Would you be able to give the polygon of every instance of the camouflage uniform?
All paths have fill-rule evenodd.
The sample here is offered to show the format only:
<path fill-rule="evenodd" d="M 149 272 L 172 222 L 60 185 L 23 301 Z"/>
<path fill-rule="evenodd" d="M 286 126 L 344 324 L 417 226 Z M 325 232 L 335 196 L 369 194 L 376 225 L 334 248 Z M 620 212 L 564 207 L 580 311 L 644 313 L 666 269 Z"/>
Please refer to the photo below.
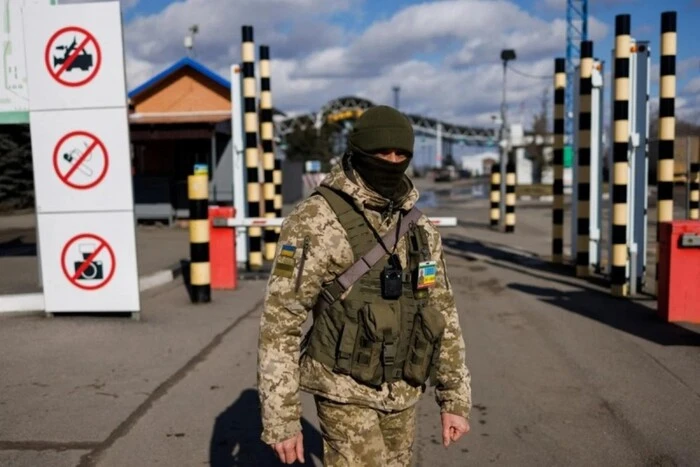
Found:
<path fill-rule="evenodd" d="M 376 459 L 377 465 L 410 465 L 408 449 L 413 443 L 415 420 L 415 405 L 424 390 L 420 387 L 414 387 L 403 381 L 385 383 L 378 389 L 358 383 L 351 376 L 335 373 L 331 369 L 306 355 L 301 356 L 302 327 L 324 284 L 340 274 L 354 262 L 353 253 L 345 232 L 328 203 L 320 196 L 312 196 L 299 203 L 285 220 L 281 229 L 276 258 L 267 287 L 259 338 L 258 361 L 258 385 L 261 403 L 264 443 L 273 444 L 288 439 L 300 431 L 301 408 L 299 389 L 315 395 L 324 438 L 325 465 L 374 465 L 368 459 Z M 423 216 L 417 223 L 427 230 L 431 256 L 438 264 L 437 283 L 430 296 L 431 303 L 442 313 L 447 325 L 445 329 L 437 363 L 436 399 L 441 411 L 468 417 L 471 407 L 470 375 L 465 364 L 465 348 L 452 291 L 446 272 L 441 240 L 438 230 Z M 338 164 L 324 180 L 322 184 L 349 194 L 379 234 L 383 235 L 398 223 L 398 211 L 386 216 L 379 210 L 388 202 L 366 186 L 359 176 L 354 183 Z M 418 191 L 413 186 L 397 208 L 409 210 L 418 199 Z M 404 236 L 397 245 L 398 258 L 405 258 L 407 245 Z"/>

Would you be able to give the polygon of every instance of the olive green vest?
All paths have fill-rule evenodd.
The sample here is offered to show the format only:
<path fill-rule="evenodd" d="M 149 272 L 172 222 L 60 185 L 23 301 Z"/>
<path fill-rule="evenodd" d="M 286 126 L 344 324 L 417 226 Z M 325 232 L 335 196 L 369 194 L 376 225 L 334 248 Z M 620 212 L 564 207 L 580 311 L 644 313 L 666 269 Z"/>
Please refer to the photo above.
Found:
<path fill-rule="evenodd" d="M 383 299 L 381 291 L 381 274 L 389 259 L 388 253 L 353 285 L 347 297 L 340 301 L 341 289 L 335 280 L 322 289 L 314 314 L 313 326 L 305 340 L 304 351 L 312 358 L 330 367 L 336 372 L 349 375 L 363 384 L 374 386 L 403 379 L 413 386 L 422 386 L 430 375 L 445 325 L 442 313 L 428 306 L 429 292 L 415 288 L 419 262 L 431 260 L 425 229 L 412 223 L 406 235 L 408 241 L 407 262 L 408 270 L 402 271 L 402 295 L 396 300 Z M 347 195 L 322 186 L 316 191 L 327 200 L 346 232 L 356 261 L 360 260 L 377 242 L 363 215 L 357 211 L 351 200 L 345 199 Z"/>

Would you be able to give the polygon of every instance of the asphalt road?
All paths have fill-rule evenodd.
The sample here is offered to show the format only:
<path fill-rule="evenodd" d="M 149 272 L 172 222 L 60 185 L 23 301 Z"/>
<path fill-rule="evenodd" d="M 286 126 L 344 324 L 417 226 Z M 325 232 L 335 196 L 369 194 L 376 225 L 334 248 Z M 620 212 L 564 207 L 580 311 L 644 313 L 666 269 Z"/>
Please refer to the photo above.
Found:
<path fill-rule="evenodd" d="M 438 408 L 429 389 L 420 404 L 414 466 L 516 465 L 627 466 L 688 466 L 700 464 L 700 326 L 666 324 L 655 317 L 654 302 L 611 298 L 606 285 L 597 280 L 576 280 L 567 268 L 553 268 L 543 259 L 548 253 L 549 206 L 522 208 L 514 236 L 491 231 L 485 225 L 489 215 L 485 201 L 443 203 L 429 212 L 435 215 L 458 215 L 460 226 L 443 230 L 447 261 L 467 346 L 467 363 L 472 374 L 474 407 L 469 435 L 447 449 L 441 447 Z M 37 318 L 0 319 L 0 434 L 0 465 L 103 466 L 255 466 L 278 465 L 259 439 L 260 426 L 255 389 L 256 343 L 264 282 L 245 282 L 242 291 L 215 293 L 216 301 L 205 307 L 188 306 L 180 284 L 174 283 L 148 295 L 141 323 L 123 323 L 76 317 L 43 321 Z M 304 431 L 308 465 L 321 465 L 321 440 L 311 398 L 304 396 Z M 79 399 L 70 393 L 73 387 L 79 388 Z"/>

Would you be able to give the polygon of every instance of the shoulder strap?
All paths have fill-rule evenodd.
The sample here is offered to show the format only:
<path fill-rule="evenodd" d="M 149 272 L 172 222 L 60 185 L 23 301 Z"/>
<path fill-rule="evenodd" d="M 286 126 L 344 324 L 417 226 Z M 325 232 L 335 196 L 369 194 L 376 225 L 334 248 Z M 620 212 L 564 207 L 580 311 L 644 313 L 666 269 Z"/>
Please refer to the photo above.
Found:
<path fill-rule="evenodd" d="M 373 234 L 367 225 L 364 218 L 356 209 L 351 200 L 347 199 L 345 194 L 344 194 L 323 185 L 316 187 L 316 191 L 328 202 L 348 236 L 355 259 L 362 257 L 374 244 L 376 240 Z"/>
<path fill-rule="evenodd" d="M 385 251 L 381 244 L 376 243 L 374 247 L 348 268 L 332 282 L 321 291 L 321 298 L 326 302 L 324 306 L 330 306 L 347 290 L 358 280 L 372 268 L 380 258 L 384 257 Z M 401 219 L 400 229 L 397 237 L 396 228 L 393 228 L 382 237 L 388 249 L 392 249 L 397 239 L 402 237 L 408 232 L 409 228 L 419 220 L 423 214 L 418 208 L 414 207 Z"/>

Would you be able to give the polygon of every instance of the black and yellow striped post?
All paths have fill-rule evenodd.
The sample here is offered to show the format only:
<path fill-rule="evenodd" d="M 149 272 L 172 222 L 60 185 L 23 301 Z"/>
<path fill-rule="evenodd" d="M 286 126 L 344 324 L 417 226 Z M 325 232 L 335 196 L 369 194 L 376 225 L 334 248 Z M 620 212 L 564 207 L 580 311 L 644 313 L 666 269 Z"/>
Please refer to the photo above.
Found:
<path fill-rule="evenodd" d="M 627 296 L 629 291 L 627 276 L 628 255 L 627 246 L 629 211 L 627 198 L 629 178 L 628 148 L 630 131 L 629 112 L 630 85 L 629 78 L 630 73 L 631 19 L 629 14 L 616 15 L 615 32 L 615 63 L 614 68 L 615 96 L 613 114 L 614 127 L 613 136 L 613 153 L 612 202 L 613 206 L 612 219 L 612 236 L 611 293 L 615 296 Z"/>
<path fill-rule="evenodd" d="M 553 147 L 553 198 L 552 227 L 552 261 L 559 264 L 563 263 L 564 188 L 563 184 L 564 172 L 564 129 L 565 107 L 566 77 L 565 58 L 555 58 L 554 90 L 553 132 L 554 136 Z"/>
<path fill-rule="evenodd" d="M 261 217 L 259 169 L 260 162 L 257 142 L 258 120 L 256 109 L 256 87 L 254 63 L 255 59 L 255 52 L 253 36 L 253 27 L 244 25 L 242 29 L 242 51 L 244 119 L 245 143 L 245 158 L 247 182 L 247 195 L 248 217 Z M 248 270 L 260 270 L 263 264 L 262 245 L 262 229 L 258 227 L 249 227 L 248 232 L 249 240 L 248 263 Z"/>
<path fill-rule="evenodd" d="M 276 217 L 281 218 L 282 216 L 283 199 L 282 188 L 282 160 L 279 158 L 275 158 L 273 178 L 275 187 L 275 196 L 274 201 L 275 213 Z M 275 230 L 276 235 L 275 237 L 277 242 L 281 229 L 279 226 Z"/>
<path fill-rule="evenodd" d="M 516 191 L 515 193 L 516 183 L 515 162 L 509 161 L 506 165 L 506 189 L 505 212 L 505 233 L 512 233 L 515 231 L 516 219 L 515 209 L 516 201 Z"/>
<path fill-rule="evenodd" d="M 689 184 L 689 203 L 688 218 L 691 220 L 700 220 L 700 150 L 694 154 L 689 155 L 691 158 Z"/>
<path fill-rule="evenodd" d="M 661 223 L 673 221 L 673 211 L 674 201 L 673 196 L 674 170 L 675 112 L 676 77 L 676 54 L 677 48 L 676 25 L 676 12 L 662 12 L 661 19 L 660 74 L 658 155 L 657 168 L 657 239 L 656 257 L 657 271 L 656 277 L 658 278 L 659 249 L 658 242 Z"/>
<path fill-rule="evenodd" d="M 581 56 L 579 70 L 579 106 L 577 162 L 577 232 L 576 276 L 581 277 L 588 277 L 590 273 L 590 259 L 589 255 L 590 239 L 590 176 L 591 154 L 591 117 L 592 99 L 593 45 L 592 41 L 582 41 L 580 49 Z"/>
<path fill-rule="evenodd" d="M 189 225 L 190 257 L 190 296 L 193 303 L 211 302 L 211 292 L 209 242 L 208 199 L 209 195 L 208 184 L 208 174 L 203 174 L 188 175 Z"/>
<path fill-rule="evenodd" d="M 500 218 L 500 168 L 500 164 L 494 163 L 491 167 L 490 203 L 490 227 L 498 227 Z"/>
<path fill-rule="evenodd" d="M 265 218 L 272 218 L 276 217 L 275 206 L 275 186 L 274 181 L 275 159 L 273 145 L 273 132 L 272 105 L 270 83 L 270 61 L 269 46 L 261 45 L 259 62 L 261 83 L 260 105 L 261 117 L 261 139 L 263 155 L 264 183 L 263 189 Z M 273 228 L 267 227 L 264 234 L 265 252 L 265 259 L 269 261 L 273 260 L 276 252 L 278 236 Z"/>

